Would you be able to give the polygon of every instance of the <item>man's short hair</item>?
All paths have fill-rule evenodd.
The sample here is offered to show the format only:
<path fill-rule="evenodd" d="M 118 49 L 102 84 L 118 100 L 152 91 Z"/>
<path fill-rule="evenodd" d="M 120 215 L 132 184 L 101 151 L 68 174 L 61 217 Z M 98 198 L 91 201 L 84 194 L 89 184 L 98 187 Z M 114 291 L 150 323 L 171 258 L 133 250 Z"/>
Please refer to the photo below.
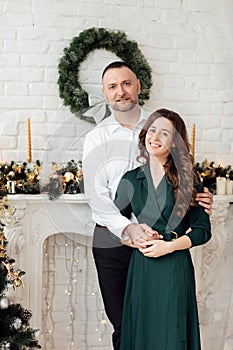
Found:
<path fill-rule="evenodd" d="M 102 76 L 102 80 L 104 76 L 107 71 L 111 69 L 125 67 L 129 68 L 136 76 L 136 73 L 131 65 L 122 61 L 115 61 L 113 62 L 108 65 L 107 65 L 103 71 Z"/>

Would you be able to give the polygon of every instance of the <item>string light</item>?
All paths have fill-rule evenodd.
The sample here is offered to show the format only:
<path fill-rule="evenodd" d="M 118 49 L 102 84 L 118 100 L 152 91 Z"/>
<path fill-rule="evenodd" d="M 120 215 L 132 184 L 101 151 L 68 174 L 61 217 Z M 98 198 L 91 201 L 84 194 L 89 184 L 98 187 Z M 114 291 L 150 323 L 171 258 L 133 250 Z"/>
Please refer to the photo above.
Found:
<path fill-rule="evenodd" d="M 56 338 L 60 336 L 58 328 L 53 325 L 59 324 L 60 318 L 59 314 L 62 309 L 63 314 L 62 319 L 66 320 L 66 330 L 64 335 L 63 333 L 64 345 L 68 350 L 80 347 L 80 339 L 82 339 L 82 348 L 89 350 L 93 345 L 93 341 L 90 337 L 96 334 L 96 344 L 102 341 L 105 335 L 109 338 L 109 346 L 111 341 L 111 335 L 107 333 L 107 321 L 103 307 L 102 300 L 98 288 L 97 279 L 93 281 L 93 271 L 95 269 L 90 245 L 84 244 L 76 243 L 77 235 L 67 234 L 56 234 L 48 238 L 44 245 L 44 268 L 43 283 L 46 287 L 43 291 L 43 302 L 42 321 L 43 329 L 41 333 L 44 337 L 41 340 L 42 348 L 52 349 L 56 349 Z M 64 299 L 57 301 L 60 290 L 64 285 Z M 93 317 L 93 302 L 88 297 L 89 296 L 94 299 L 96 317 Z M 89 325 L 95 323 L 92 333 Z M 61 263 L 61 259 L 64 259 L 64 263 Z M 66 280 L 66 285 L 63 284 Z"/>

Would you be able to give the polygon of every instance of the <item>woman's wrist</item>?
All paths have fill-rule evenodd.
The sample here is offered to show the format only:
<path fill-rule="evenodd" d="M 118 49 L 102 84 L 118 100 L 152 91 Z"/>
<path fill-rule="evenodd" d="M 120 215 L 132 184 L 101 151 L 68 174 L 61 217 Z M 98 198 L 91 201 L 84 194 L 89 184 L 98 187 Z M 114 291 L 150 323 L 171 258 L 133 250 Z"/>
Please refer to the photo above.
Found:
<path fill-rule="evenodd" d="M 167 247 L 168 245 L 168 252 L 169 254 L 174 252 L 176 250 L 174 245 L 174 241 L 166 242 L 168 243 Z"/>
<path fill-rule="evenodd" d="M 167 243 L 170 243 L 169 247 L 170 253 L 171 253 L 177 250 L 182 250 L 191 248 L 192 244 L 191 240 L 190 239 L 187 235 L 183 235 L 185 236 L 180 237 L 169 242 Z"/>

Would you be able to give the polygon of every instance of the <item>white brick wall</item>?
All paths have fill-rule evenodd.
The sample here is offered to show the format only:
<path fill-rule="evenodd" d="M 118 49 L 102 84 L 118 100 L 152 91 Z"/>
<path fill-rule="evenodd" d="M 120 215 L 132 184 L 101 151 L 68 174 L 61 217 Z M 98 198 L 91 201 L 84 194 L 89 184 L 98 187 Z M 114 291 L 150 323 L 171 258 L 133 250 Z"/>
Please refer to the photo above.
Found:
<path fill-rule="evenodd" d="M 0 141 L 0 161 L 25 161 L 27 153 L 27 117 L 31 118 L 33 160 L 39 159 L 45 162 L 65 162 L 73 158 L 79 160 L 82 156 L 82 147 L 85 134 L 93 125 L 78 119 L 70 113 L 69 108 L 63 106 L 63 102 L 59 97 L 57 82 L 58 76 L 57 65 L 63 54 L 63 49 L 68 46 L 72 38 L 85 29 L 96 27 L 125 31 L 129 40 L 136 40 L 152 68 L 154 85 L 151 90 L 151 99 L 145 105 L 152 109 L 163 107 L 174 109 L 184 117 L 190 134 L 192 124 L 196 122 L 196 160 L 201 161 L 205 158 L 224 164 L 233 164 L 233 75 L 232 2 L 228 0 L 147 0 L 131 1 L 119 0 L 90 0 L 83 1 L 69 0 L 0 0 Z M 111 52 L 95 51 L 81 66 L 80 80 L 87 92 L 100 89 L 100 75 L 103 68 L 114 56 Z M 89 339 L 88 350 L 100 349 L 94 336 Z M 104 341 L 110 344 L 110 335 Z"/>
<path fill-rule="evenodd" d="M 83 30 L 93 26 L 119 30 L 123 30 L 127 33 L 129 40 L 136 40 L 152 68 L 154 85 L 151 91 L 151 98 L 146 105 L 152 109 L 164 106 L 176 110 L 184 117 L 190 133 L 192 123 L 196 123 L 197 130 L 196 145 L 196 159 L 200 161 L 206 158 L 224 163 L 232 164 L 233 142 L 232 138 L 233 94 L 233 69 L 230 12 L 232 6 L 228 0 L 221 1 L 171 0 L 162 1 L 144 0 L 127 2 L 106 0 L 104 4 L 98 0 L 84 2 L 51 0 L 48 5 L 47 1 L 24 0 L 20 1 L 6 0 L 0 2 L 1 19 L 0 24 L 0 46 L 1 50 L 0 63 L 0 131 L 1 137 L 0 158 L 4 161 L 14 160 L 19 161 L 26 159 L 26 118 L 31 117 L 33 159 L 67 161 L 71 156 L 82 157 L 82 141 L 79 149 L 66 152 L 66 159 L 62 158 L 55 144 L 51 147 L 45 146 L 55 129 L 59 129 L 56 139 L 62 134 L 63 143 L 68 145 L 72 142 L 93 125 L 78 119 L 70 113 L 69 108 L 63 106 L 63 102 L 59 97 L 57 82 L 58 76 L 57 65 L 71 39 Z M 104 58 L 104 52 L 93 52 L 95 59 L 83 62 L 80 80 L 87 91 L 100 87 L 100 74 L 103 68 L 111 59 L 111 52 Z"/>

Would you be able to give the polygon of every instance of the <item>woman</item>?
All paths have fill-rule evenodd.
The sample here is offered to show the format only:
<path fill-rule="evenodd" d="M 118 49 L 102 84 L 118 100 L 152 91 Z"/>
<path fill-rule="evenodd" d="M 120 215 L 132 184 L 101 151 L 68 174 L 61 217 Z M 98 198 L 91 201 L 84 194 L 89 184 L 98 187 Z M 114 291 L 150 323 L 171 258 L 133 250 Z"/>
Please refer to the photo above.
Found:
<path fill-rule="evenodd" d="M 195 292 L 195 282 L 194 271 L 189 248 L 206 243 L 211 237 L 209 217 L 200 206 L 196 205 L 195 200 L 196 193 L 202 191 L 202 187 L 193 171 L 193 160 L 189 152 L 189 146 L 186 128 L 184 122 L 177 113 L 161 108 L 150 116 L 139 136 L 139 159 L 143 161 L 143 165 L 127 173 L 122 177 L 117 192 L 115 202 L 123 215 L 129 218 L 133 212 L 139 222 L 145 222 L 160 234 L 161 239 L 151 241 L 143 248 L 135 249 L 131 261 L 128 276 L 125 298 L 122 325 L 121 350 L 201 350 L 197 307 Z M 132 246 L 134 242 L 122 241 L 124 243 Z"/>

